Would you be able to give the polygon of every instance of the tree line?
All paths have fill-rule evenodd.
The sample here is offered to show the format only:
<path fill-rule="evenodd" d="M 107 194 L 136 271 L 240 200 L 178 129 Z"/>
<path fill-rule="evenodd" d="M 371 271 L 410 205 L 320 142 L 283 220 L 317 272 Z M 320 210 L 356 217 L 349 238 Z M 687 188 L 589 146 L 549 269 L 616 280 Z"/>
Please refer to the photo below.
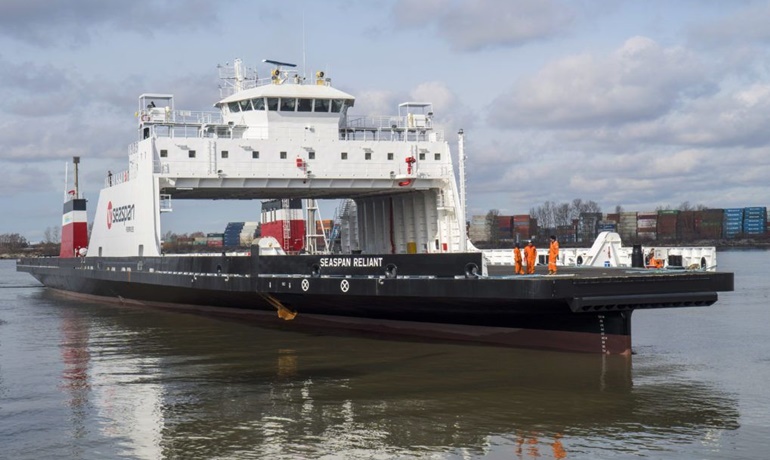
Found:
<path fill-rule="evenodd" d="M 17 233 L 8 233 L 0 234 L 0 253 L 5 254 L 17 254 L 23 251 L 30 251 L 36 254 L 47 256 L 54 256 L 59 254 L 60 250 L 60 227 L 48 227 L 44 232 L 44 238 L 40 243 L 32 244 L 23 236 Z"/>

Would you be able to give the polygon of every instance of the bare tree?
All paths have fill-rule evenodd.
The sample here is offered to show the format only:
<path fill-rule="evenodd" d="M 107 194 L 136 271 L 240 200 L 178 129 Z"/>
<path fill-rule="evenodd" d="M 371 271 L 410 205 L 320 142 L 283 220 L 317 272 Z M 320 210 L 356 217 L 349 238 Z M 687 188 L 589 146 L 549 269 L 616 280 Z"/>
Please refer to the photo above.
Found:
<path fill-rule="evenodd" d="M 0 250 L 12 253 L 20 250 L 24 248 L 28 247 L 28 242 L 24 237 L 17 233 L 7 234 L 0 234 Z"/>
<path fill-rule="evenodd" d="M 486 223 L 489 235 L 489 243 L 492 245 L 498 245 L 500 238 L 500 234 L 498 222 L 498 217 L 500 213 L 498 209 L 491 209 L 486 216 Z"/>
<path fill-rule="evenodd" d="M 569 203 L 563 203 L 559 204 L 549 201 L 544 202 L 542 205 L 530 209 L 530 216 L 538 220 L 538 225 L 541 231 L 545 233 L 551 233 L 559 226 L 564 226 L 571 225 L 572 221 L 579 218 L 581 214 L 586 212 L 601 213 L 601 208 L 595 201 L 585 201 L 578 198 Z"/>

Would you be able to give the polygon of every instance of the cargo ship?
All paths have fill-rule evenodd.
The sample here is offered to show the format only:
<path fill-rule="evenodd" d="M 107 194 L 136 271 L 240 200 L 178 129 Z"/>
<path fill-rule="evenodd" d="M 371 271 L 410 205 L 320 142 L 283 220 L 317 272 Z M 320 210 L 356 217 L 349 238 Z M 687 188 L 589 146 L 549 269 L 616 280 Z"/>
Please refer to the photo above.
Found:
<path fill-rule="evenodd" d="M 635 310 L 713 305 L 720 291 L 733 290 L 733 274 L 700 269 L 658 270 L 590 264 L 561 267 L 557 275 L 547 275 L 538 266 L 535 274 L 514 276 L 511 271 L 489 263 L 489 258 L 469 241 L 466 230 L 464 133 L 457 132 L 457 170 L 447 138 L 435 125 L 432 103 L 419 101 L 401 102 L 396 115 L 352 117 L 355 97 L 335 88 L 330 78 L 319 71 L 308 82 L 290 63 L 268 60 L 269 76 L 261 79 L 239 60 L 220 68 L 223 92 L 212 113 L 177 110 L 172 94 L 147 93 L 140 95 L 137 113 L 137 140 L 128 147 L 128 169 L 106 177 L 96 205 L 91 233 L 87 234 L 86 202 L 77 185 L 78 157 L 75 161 L 75 188 L 65 197 L 60 257 L 19 259 L 16 270 L 27 272 L 51 289 L 82 297 L 152 307 L 183 309 L 225 315 L 251 316 L 298 329 L 324 327 L 376 334 L 583 352 L 629 354 L 631 350 L 631 316 Z M 267 200 L 262 217 L 268 235 L 254 239 L 248 251 L 188 255 L 163 253 L 160 214 L 173 211 L 172 201 L 186 199 L 211 200 Z M 318 199 L 345 199 L 339 230 L 345 237 L 340 253 L 319 252 L 313 240 Z M 617 234 L 607 233 L 593 245 L 602 254 L 618 249 Z M 306 200 L 307 218 L 300 224 L 297 213 L 297 199 Z M 293 236 L 305 232 L 304 243 Z"/>

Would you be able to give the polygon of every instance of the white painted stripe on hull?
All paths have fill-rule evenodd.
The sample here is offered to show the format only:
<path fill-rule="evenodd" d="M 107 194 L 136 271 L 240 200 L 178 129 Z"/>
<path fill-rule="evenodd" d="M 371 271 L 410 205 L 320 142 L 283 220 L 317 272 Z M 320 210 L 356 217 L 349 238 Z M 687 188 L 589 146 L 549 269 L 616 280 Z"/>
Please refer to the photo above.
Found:
<path fill-rule="evenodd" d="M 63 215 L 62 220 L 62 226 L 66 226 L 67 224 L 83 222 L 87 222 L 87 211 L 71 211 Z"/>

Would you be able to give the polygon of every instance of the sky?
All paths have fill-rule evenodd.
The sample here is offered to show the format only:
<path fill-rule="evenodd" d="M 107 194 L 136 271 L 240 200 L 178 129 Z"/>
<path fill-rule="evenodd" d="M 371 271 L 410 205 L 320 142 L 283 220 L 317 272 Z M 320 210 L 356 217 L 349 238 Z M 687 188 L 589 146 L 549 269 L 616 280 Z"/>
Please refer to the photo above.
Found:
<path fill-rule="evenodd" d="M 177 109 L 210 110 L 219 97 L 216 65 L 238 58 L 267 76 L 263 58 L 297 63 L 308 74 L 323 69 L 336 87 L 357 97 L 352 115 L 393 115 L 401 101 L 416 100 L 433 102 L 435 117 L 456 156 L 458 129 L 465 130 L 469 218 L 497 208 L 501 214 L 523 214 L 546 201 L 594 200 L 608 213 L 621 206 L 628 211 L 648 211 L 685 202 L 716 208 L 770 205 L 770 1 L 571 0 L 330 0 L 318 1 L 86 0 L 1 0 L 0 15 L 0 233 L 20 233 L 31 241 L 41 240 L 46 228 L 60 226 L 66 162 L 81 155 L 80 185 L 93 211 L 107 170 L 126 170 L 128 145 L 137 139 L 135 113 L 141 93 L 173 93 Z M 258 220 L 258 202 L 211 202 L 201 214 L 202 203 L 175 201 L 174 212 L 163 216 L 163 232 L 222 231 L 228 221 Z M 332 218 L 333 204 L 324 204 L 321 217 Z"/>

